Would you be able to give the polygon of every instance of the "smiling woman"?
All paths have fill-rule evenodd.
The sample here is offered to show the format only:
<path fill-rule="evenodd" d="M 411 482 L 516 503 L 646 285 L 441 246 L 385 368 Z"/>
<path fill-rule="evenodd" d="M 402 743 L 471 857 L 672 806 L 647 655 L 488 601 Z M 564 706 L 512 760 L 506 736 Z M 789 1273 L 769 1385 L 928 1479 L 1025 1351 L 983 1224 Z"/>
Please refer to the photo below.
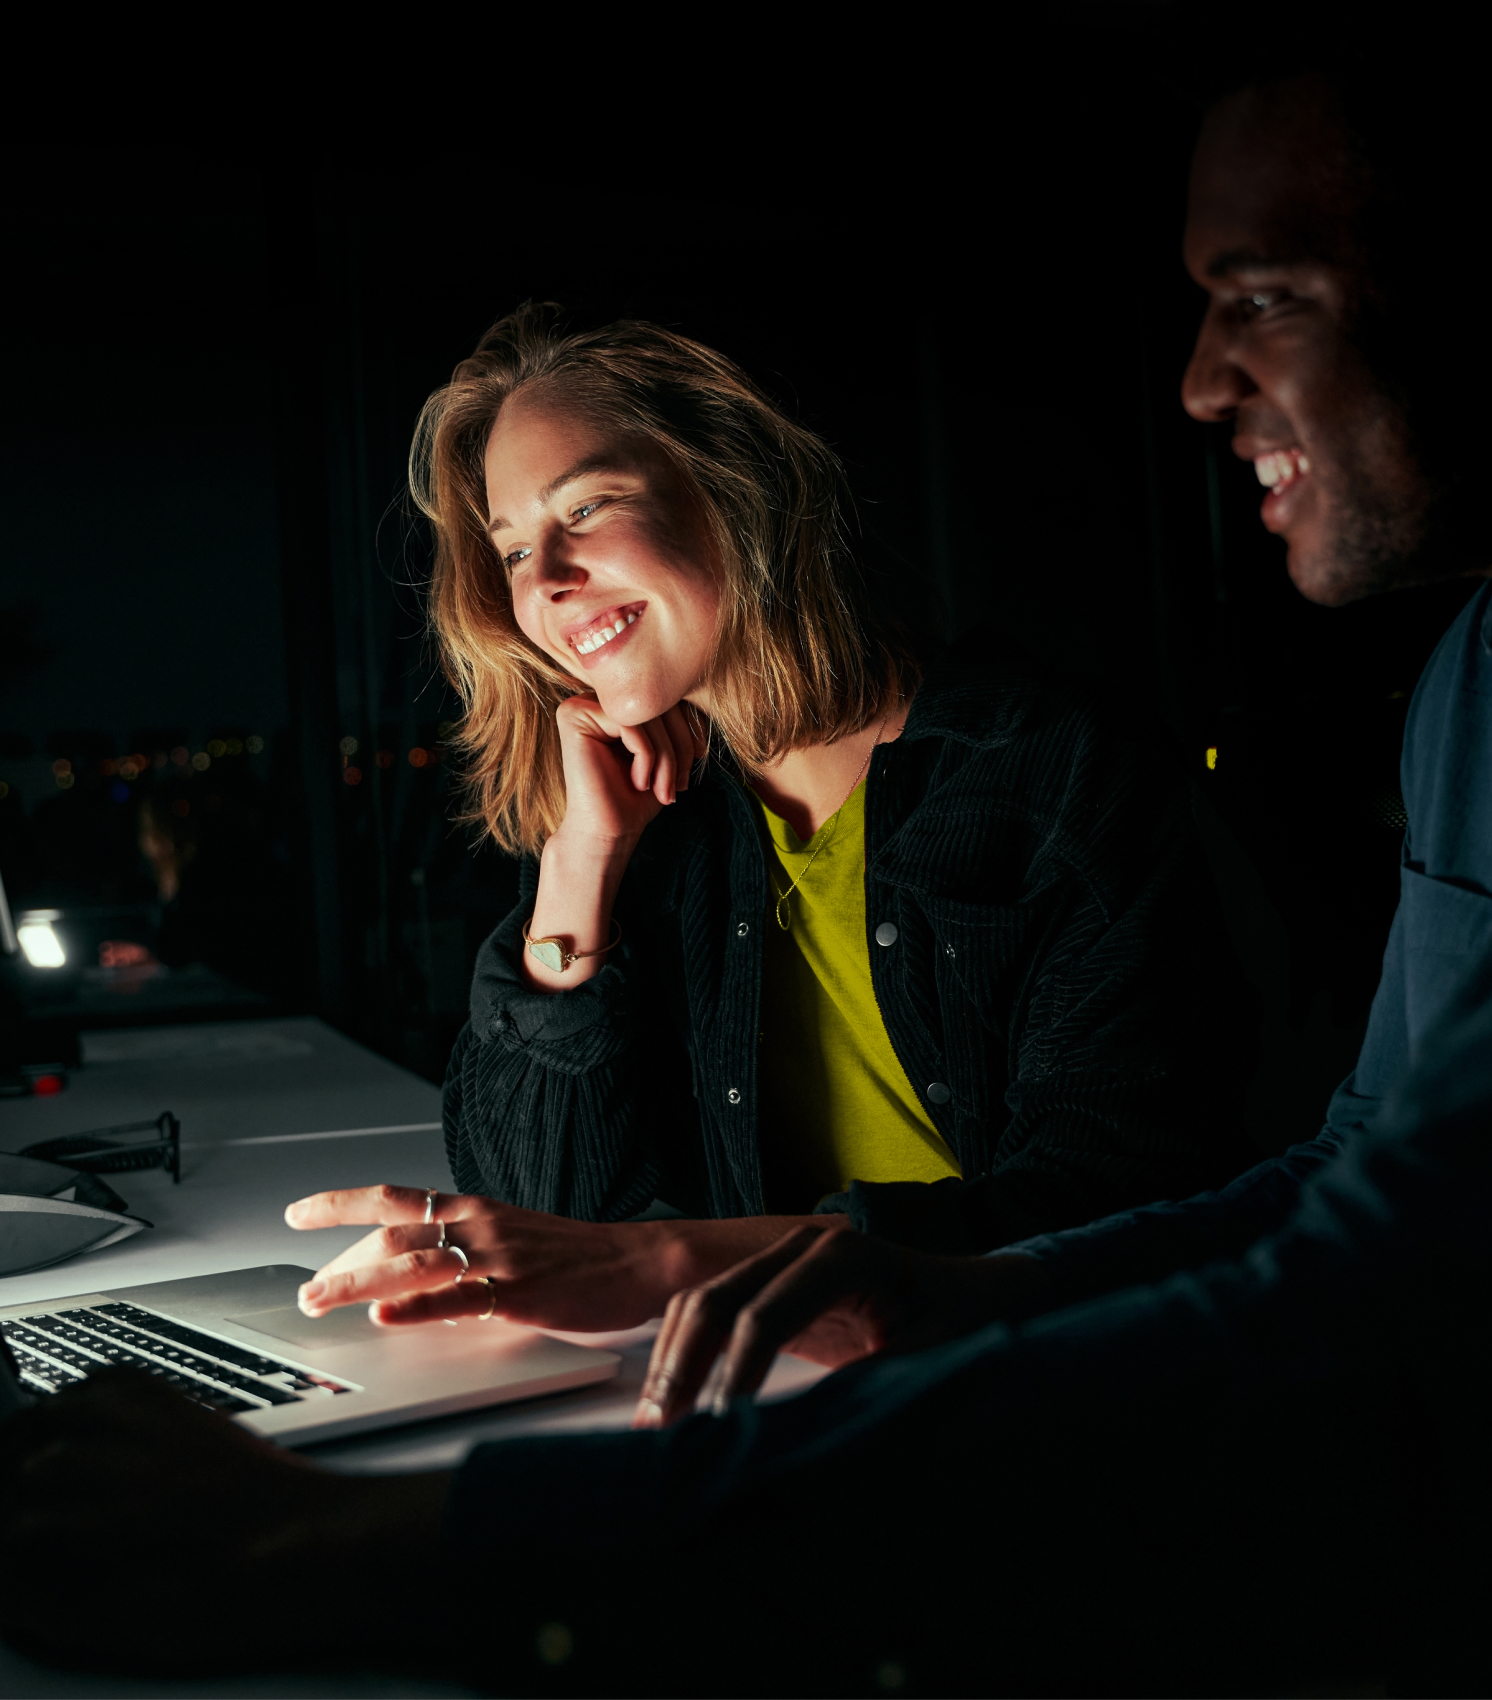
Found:
<path fill-rule="evenodd" d="M 566 817 L 566 797 L 554 712 L 583 684 L 630 726 L 655 719 L 685 697 L 708 691 L 713 724 L 743 762 L 760 767 L 793 746 L 865 730 L 883 697 L 916 683 L 916 663 L 872 611 L 867 584 L 844 544 L 840 468 L 825 444 L 780 413 L 730 361 L 692 341 L 645 324 L 619 324 L 588 335 L 563 335 L 555 310 L 529 307 L 500 322 L 425 409 L 411 458 L 412 485 L 438 536 L 432 610 L 447 661 L 469 704 L 461 735 L 481 815 L 504 848 L 534 855 Z M 652 629 L 635 633 L 631 615 Z"/>
<path fill-rule="evenodd" d="M 436 533 L 432 622 L 468 710 L 461 730 L 476 821 L 524 862 L 520 906 L 484 945 L 447 1081 L 444 1120 L 459 1197 L 380 1187 L 301 1202 L 294 1225 L 381 1224 L 306 1288 L 308 1310 L 370 1299 L 381 1322 L 492 1316 L 572 1328 L 626 1327 L 661 1313 L 669 1298 L 802 1224 L 822 1232 L 851 1225 L 940 1252 L 986 1252 L 1027 1236 L 1228 1179 L 1248 1158 L 1216 1084 L 1245 1070 L 1251 1046 L 1181 776 L 1015 667 L 916 656 L 881 608 L 846 539 L 843 481 L 835 456 L 719 353 L 647 323 L 567 333 L 554 309 L 527 307 L 500 322 L 425 409 L 413 455 L 413 488 Z M 658 1200 L 683 1217 L 630 1221 Z"/>

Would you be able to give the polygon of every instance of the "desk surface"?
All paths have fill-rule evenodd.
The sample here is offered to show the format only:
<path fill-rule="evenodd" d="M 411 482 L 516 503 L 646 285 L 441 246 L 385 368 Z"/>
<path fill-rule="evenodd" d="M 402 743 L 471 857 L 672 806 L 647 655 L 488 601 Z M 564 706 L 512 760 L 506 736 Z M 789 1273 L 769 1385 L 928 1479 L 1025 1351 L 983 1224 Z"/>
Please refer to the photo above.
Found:
<path fill-rule="evenodd" d="M 111 1183 L 154 1228 L 121 1244 L 36 1274 L 0 1279 L 0 1305 L 276 1262 L 319 1266 L 362 1235 L 360 1227 L 297 1233 L 283 1223 L 284 1205 L 313 1191 L 379 1182 L 451 1188 L 439 1124 L 439 1091 L 310 1018 L 85 1034 L 83 1067 L 56 1098 L 0 1101 L 0 1150 L 172 1111 L 182 1119 L 182 1180 L 178 1187 L 160 1170 L 111 1177 Z M 656 1324 L 622 1334 L 562 1336 L 619 1351 L 623 1366 L 616 1380 L 592 1387 L 314 1447 L 311 1454 L 328 1467 L 353 1472 L 451 1469 L 480 1441 L 541 1432 L 571 1432 L 626 1427 L 635 1406 Z M 466 1690 L 363 1673 L 332 1676 L 281 1675 L 188 1684 L 93 1678 L 39 1667 L 0 1646 L 0 1696 L 308 1696 L 459 1695 Z M 816 1367 L 784 1355 L 775 1365 L 762 1397 L 779 1399 L 819 1379 Z"/>
<path fill-rule="evenodd" d="M 0 1149 L 12 1150 L 39 1140 L 157 1115 L 168 1107 L 180 1117 L 185 1144 L 339 1130 L 397 1126 L 439 1129 L 440 1089 L 361 1047 L 312 1017 L 84 1033 L 80 1038 L 84 1067 L 71 1073 L 67 1090 L 53 1097 L 0 1100 Z"/>

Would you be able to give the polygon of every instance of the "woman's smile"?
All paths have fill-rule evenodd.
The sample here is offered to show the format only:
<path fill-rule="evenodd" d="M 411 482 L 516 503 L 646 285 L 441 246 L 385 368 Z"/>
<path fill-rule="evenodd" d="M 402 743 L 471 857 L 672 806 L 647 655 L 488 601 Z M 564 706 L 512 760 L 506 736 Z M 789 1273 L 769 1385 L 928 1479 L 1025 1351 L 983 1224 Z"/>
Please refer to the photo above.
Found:
<path fill-rule="evenodd" d="M 647 607 L 646 601 L 614 606 L 571 626 L 564 634 L 565 643 L 588 669 L 598 664 L 609 650 L 629 637 L 631 628 Z"/>

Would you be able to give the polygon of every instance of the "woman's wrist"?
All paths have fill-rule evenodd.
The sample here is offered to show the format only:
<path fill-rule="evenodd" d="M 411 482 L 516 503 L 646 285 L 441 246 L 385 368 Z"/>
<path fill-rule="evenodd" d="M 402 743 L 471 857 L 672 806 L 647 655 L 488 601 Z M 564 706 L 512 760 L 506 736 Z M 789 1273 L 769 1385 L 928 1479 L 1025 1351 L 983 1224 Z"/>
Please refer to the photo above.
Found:
<path fill-rule="evenodd" d="M 796 1227 L 810 1224 L 831 1232 L 848 1226 L 846 1218 L 811 1216 L 766 1216 L 719 1220 L 682 1219 L 657 1222 L 645 1225 L 660 1232 L 652 1255 L 665 1301 L 675 1292 L 709 1280 L 784 1237 Z"/>
<path fill-rule="evenodd" d="M 529 939 L 559 939 L 562 952 L 604 953 L 613 940 L 612 905 L 637 839 L 597 840 L 563 837 L 563 828 L 544 845 L 534 909 L 526 928 Z M 566 990 L 583 983 L 599 971 L 605 961 L 605 954 L 589 955 L 558 970 L 547 967 L 525 946 L 523 957 L 523 973 L 530 984 L 541 990 Z"/>

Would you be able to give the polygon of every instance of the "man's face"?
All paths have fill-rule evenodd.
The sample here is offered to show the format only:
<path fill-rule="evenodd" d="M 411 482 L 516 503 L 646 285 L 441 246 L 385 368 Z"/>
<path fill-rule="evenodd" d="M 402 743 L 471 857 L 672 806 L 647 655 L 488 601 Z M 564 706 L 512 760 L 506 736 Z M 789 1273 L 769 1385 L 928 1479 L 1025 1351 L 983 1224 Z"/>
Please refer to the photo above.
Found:
<path fill-rule="evenodd" d="M 1267 493 L 1260 512 L 1265 527 L 1286 538 L 1288 572 L 1299 589 L 1314 602 L 1334 606 L 1436 574 L 1415 566 L 1433 504 L 1432 490 L 1411 449 L 1407 418 L 1369 366 L 1361 348 L 1364 327 L 1380 309 L 1357 235 L 1367 185 L 1348 155 L 1326 85 L 1304 78 L 1230 97 L 1207 116 L 1193 166 L 1184 253 L 1188 271 L 1211 298 L 1183 384 L 1183 405 L 1199 421 L 1234 421 L 1234 452 L 1253 463 Z"/>

